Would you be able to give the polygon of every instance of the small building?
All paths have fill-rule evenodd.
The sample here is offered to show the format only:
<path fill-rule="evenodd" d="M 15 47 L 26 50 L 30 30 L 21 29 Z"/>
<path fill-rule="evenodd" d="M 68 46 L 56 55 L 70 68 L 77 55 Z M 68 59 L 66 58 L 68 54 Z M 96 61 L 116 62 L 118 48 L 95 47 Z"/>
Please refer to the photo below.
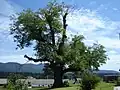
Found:
<path fill-rule="evenodd" d="M 103 81 L 108 82 L 113 82 L 117 80 L 118 78 L 119 76 L 120 78 L 120 75 L 104 75 L 103 80 Z"/>
<path fill-rule="evenodd" d="M 119 76 L 120 78 L 120 73 L 118 71 L 110 70 L 98 70 L 100 71 L 95 71 L 93 72 L 104 80 L 102 81 L 108 82 L 112 82 L 118 79 Z"/>

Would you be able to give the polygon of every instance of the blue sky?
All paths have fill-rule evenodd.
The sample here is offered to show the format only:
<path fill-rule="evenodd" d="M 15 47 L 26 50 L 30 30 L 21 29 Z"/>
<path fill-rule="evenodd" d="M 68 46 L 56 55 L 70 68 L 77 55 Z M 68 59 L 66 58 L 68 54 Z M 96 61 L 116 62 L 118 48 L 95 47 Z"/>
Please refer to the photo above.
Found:
<path fill-rule="evenodd" d="M 84 35 L 86 39 L 84 41 L 86 45 L 90 45 L 95 42 L 97 41 L 101 44 L 105 46 L 107 51 L 107 55 L 109 56 L 110 60 L 108 60 L 106 64 L 100 67 L 100 69 L 116 70 L 118 71 L 120 67 L 120 42 L 119 38 L 120 28 L 120 7 L 119 5 L 120 1 L 118 0 L 58 0 L 60 1 L 64 1 L 65 3 L 73 5 L 75 10 L 71 12 L 67 18 L 67 22 L 69 26 L 68 29 L 68 33 L 66 34 L 82 34 Z M 22 11 L 24 9 L 30 8 L 33 10 L 37 10 L 38 8 L 42 8 L 46 5 L 49 0 L 0 0 L 0 62 L 15 62 L 24 63 L 28 60 L 24 59 L 24 57 L 25 54 L 32 56 L 34 56 L 34 53 L 31 48 L 26 48 L 23 50 L 16 50 L 16 43 L 13 42 L 13 40 L 12 36 L 9 35 L 9 24 L 12 22 L 9 20 L 9 16 L 18 12 Z M 34 62 L 29 62 L 32 63 Z"/>

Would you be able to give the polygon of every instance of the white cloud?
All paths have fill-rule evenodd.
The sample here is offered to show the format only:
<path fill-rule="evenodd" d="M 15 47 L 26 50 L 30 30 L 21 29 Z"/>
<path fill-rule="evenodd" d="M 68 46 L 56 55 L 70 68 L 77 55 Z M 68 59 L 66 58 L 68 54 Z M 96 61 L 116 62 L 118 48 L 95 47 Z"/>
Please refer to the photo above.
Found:
<path fill-rule="evenodd" d="M 98 39 L 99 43 L 100 43 L 106 47 L 106 48 L 119 49 L 120 49 L 120 42 L 119 38 L 114 38 L 106 37 L 102 36 L 104 37 L 98 37 Z"/>
<path fill-rule="evenodd" d="M 9 15 L 10 16 L 13 14 L 15 14 L 20 11 L 22 7 L 21 7 L 18 5 L 12 2 L 5 0 L 0 0 L 0 62 L 17 62 L 24 63 L 25 61 L 24 56 L 20 54 L 23 53 L 21 54 L 26 54 L 25 50 L 21 51 L 17 50 L 17 52 L 15 49 L 16 45 L 15 47 L 15 43 L 13 43 L 13 40 L 9 34 L 10 34 L 9 31 L 10 23 L 11 23 Z M 31 50 L 26 50 L 29 51 Z"/>
<path fill-rule="evenodd" d="M 23 8 L 16 4 L 8 0 L 0 0 L 0 39 L 3 38 L 1 39 L 6 38 L 11 40 L 10 36 L 9 35 L 9 31 L 8 33 L 10 25 L 11 21 L 10 20 L 10 16 L 14 14 L 14 15 L 18 12 L 22 10 Z"/>
<path fill-rule="evenodd" d="M 120 9 L 114 8 L 113 9 L 114 11 L 118 11 Z"/>
<path fill-rule="evenodd" d="M 108 37 L 108 36 L 113 35 L 115 37 L 117 37 L 115 36 L 119 33 L 117 33 L 119 29 L 119 26 L 120 22 L 116 22 L 109 19 L 108 19 L 101 17 L 100 18 L 100 14 L 99 16 L 96 11 L 92 11 L 85 9 L 80 9 L 79 11 L 75 11 L 69 14 L 68 21 L 69 28 L 72 32 L 82 34 L 86 37 L 87 41 L 91 40 L 93 41 L 97 41 L 104 45 L 105 46 L 107 47 L 105 48 L 120 48 L 120 42 L 118 37 L 116 38 Z M 109 42 L 110 44 L 107 43 Z"/>
<path fill-rule="evenodd" d="M 67 22 L 70 28 L 77 31 L 78 32 L 84 32 L 84 34 L 87 30 L 87 33 L 94 31 L 92 30 L 97 30 L 95 29 L 100 27 L 103 28 L 105 27 L 103 19 L 102 21 L 101 18 L 97 16 L 96 15 L 96 11 L 93 11 L 86 9 L 81 8 L 80 10 L 76 10 L 70 13 L 68 19 L 67 17 L 68 21 L 69 22 Z"/>
<path fill-rule="evenodd" d="M 114 50 L 111 50 L 106 53 L 109 55 L 113 55 L 120 54 L 118 52 Z"/>
<path fill-rule="evenodd" d="M 13 2 L 9 0 L 0 0 L 0 14 L 1 14 L 5 16 L 11 16 L 11 15 L 16 13 L 16 10 L 18 12 L 22 10 L 20 9 L 24 9 L 22 7 L 17 4 L 16 4 Z"/>
<path fill-rule="evenodd" d="M 96 1 L 93 1 L 89 3 L 89 5 L 93 5 L 96 4 Z"/>
<path fill-rule="evenodd" d="M 39 64 L 41 62 L 36 63 L 32 61 L 28 61 L 25 57 L 24 59 L 24 55 L 11 55 L 3 56 L 5 55 L 1 56 L 0 57 L 0 61 L 4 62 L 2 63 L 13 62 L 17 62 L 22 64 L 27 63 Z M 32 57 L 36 58 L 33 56 L 32 56 Z"/>
<path fill-rule="evenodd" d="M 97 33 L 93 33 L 98 30 L 99 31 L 103 32 L 105 31 L 110 32 L 112 29 L 112 31 L 118 27 L 114 22 L 107 19 L 108 18 L 103 18 L 98 15 L 96 11 L 92 11 L 87 9 L 79 9 L 81 10 L 77 10 L 69 14 L 68 20 L 67 24 L 68 23 L 70 29 L 75 32 L 81 33 L 85 35 L 86 34 L 94 34 L 92 33 L 96 34 Z"/>
<path fill-rule="evenodd" d="M 111 70 L 109 69 L 113 70 L 117 70 L 117 72 L 120 68 L 120 54 L 116 55 L 113 54 L 113 55 L 108 56 L 110 57 L 110 61 L 109 59 L 106 64 L 105 64 L 99 69 L 107 69 Z"/>
<path fill-rule="evenodd" d="M 0 61 L 5 62 L 3 63 L 10 62 L 14 62 L 25 63 L 24 55 L 8 55 L 6 56 L 0 56 Z"/>

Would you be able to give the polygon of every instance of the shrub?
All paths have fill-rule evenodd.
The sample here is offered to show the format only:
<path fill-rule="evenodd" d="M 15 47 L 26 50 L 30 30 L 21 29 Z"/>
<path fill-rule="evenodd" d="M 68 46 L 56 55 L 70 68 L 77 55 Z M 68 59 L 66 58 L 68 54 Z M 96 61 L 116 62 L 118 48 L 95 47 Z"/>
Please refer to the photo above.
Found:
<path fill-rule="evenodd" d="M 95 75 L 91 73 L 87 73 L 83 74 L 83 76 L 81 82 L 81 90 L 90 90 L 95 89 L 95 88 L 100 81 L 100 78 Z"/>
<path fill-rule="evenodd" d="M 28 82 L 28 86 L 31 86 L 31 82 Z"/>
<path fill-rule="evenodd" d="M 65 87 L 69 87 L 70 86 L 68 81 L 64 81 L 63 83 Z"/>
<path fill-rule="evenodd" d="M 120 78 L 119 76 L 116 82 L 116 86 L 120 86 Z"/>
<path fill-rule="evenodd" d="M 7 90 L 28 90 L 28 89 L 25 84 L 25 81 L 21 81 L 20 79 L 20 75 L 15 74 L 11 74 L 9 75 L 7 80 L 8 80 Z"/>
<path fill-rule="evenodd" d="M 3 88 L 7 88 L 7 84 L 5 84 L 4 83 Z"/>

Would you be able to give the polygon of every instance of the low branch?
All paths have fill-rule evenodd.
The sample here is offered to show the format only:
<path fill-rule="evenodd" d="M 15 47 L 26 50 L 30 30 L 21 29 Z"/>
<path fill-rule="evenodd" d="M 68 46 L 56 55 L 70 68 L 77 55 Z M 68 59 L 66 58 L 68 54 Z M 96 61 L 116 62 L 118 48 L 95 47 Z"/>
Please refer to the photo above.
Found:
<path fill-rule="evenodd" d="M 68 14 L 67 12 L 66 12 L 63 17 L 63 26 L 64 30 L 63 31 L 62 40 L 60 44 L 59 45 L 58 52 L 57 50 L 58 54 L 58 55 L 62 55 L 63 53 L 63 49 L 62 49 L 64 45 L 65 39 L 67 38 L 66 33 L 67 24 L 66 23 L 66 18 Z"/>
<path fill-rule="evenodd" d="M 81 69 L 72 68 L 68 68 L 64 70 L 63 73 L 70 72 L 81 71 L 83 70 Z"/>
<path fill-rule="evenodd" d="M 24 55 L 24 58 L 26 58 L 31 61 L 38 62 L 43 62 L 47 61 L 50 62 L 50 60 L 46 58 L 36 59 L 33 58 L 26 55 Z"/>

